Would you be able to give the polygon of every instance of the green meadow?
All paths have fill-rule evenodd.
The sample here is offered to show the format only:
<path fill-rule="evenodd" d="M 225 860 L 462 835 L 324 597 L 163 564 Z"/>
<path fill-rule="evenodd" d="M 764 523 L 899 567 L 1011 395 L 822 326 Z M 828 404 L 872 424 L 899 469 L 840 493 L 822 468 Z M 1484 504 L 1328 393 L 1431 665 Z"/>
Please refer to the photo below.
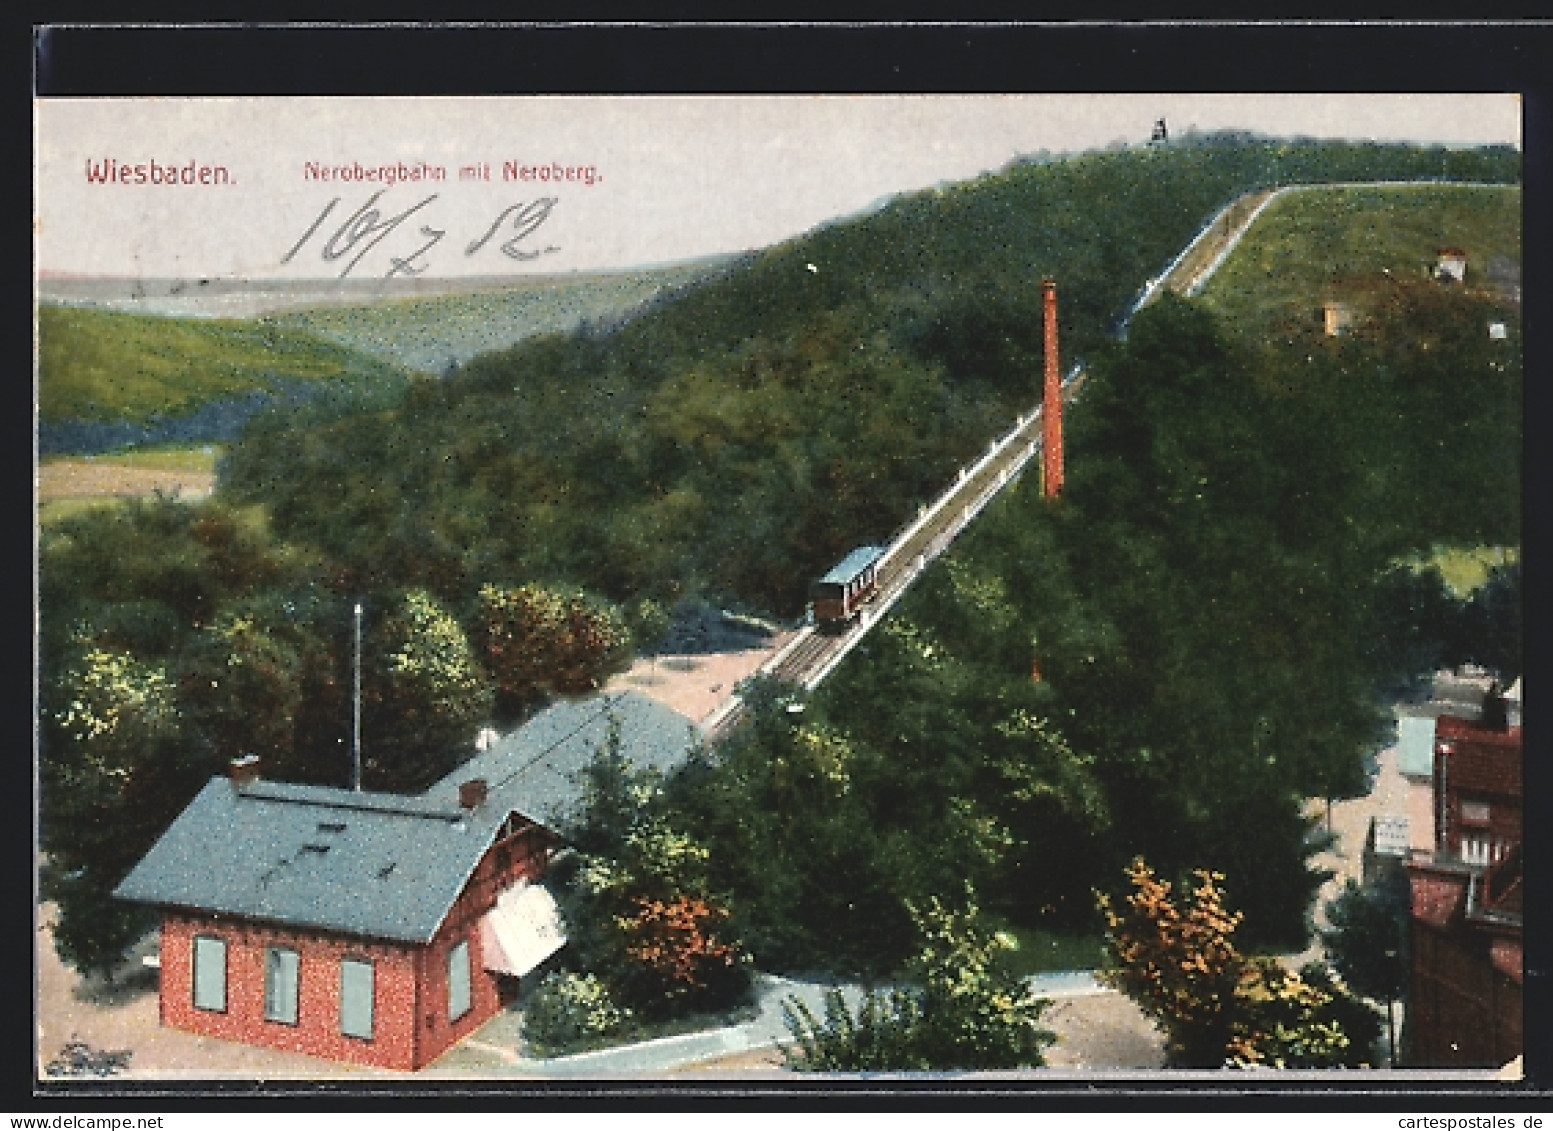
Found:
<path fill-rule="evenodd" d="M 1521 261 L 1521 192 L 1519 186 L 1412 186 L 1311 188 L 1287 193 L 1267 207 L 1202 292 L 1201 299 L 1217 313 L 1252 331 L 1265 329 L 1282 317 L 1316 321 L 1323 300 L 1352 298 L 1388 278 L 1405 283 L 1429 278 L 1441 247 L 1460 247 L 1468 252 L 1468 288 L 1488 287 L 1491 262 L 1499 273 L 1512 264 L 1518 280 Z"/>
<path fill-rule="evenodd" d="M 44 304 L 38 310 L 38 408 L 40 420 L 143 421 L 159 415 L 180 415 L 211 401 L 299 381 L 402 382 L 410 377 L 406 368 L 366 355 L 301 328 L 283 327 L 270 320 L 175 318 Z"/>

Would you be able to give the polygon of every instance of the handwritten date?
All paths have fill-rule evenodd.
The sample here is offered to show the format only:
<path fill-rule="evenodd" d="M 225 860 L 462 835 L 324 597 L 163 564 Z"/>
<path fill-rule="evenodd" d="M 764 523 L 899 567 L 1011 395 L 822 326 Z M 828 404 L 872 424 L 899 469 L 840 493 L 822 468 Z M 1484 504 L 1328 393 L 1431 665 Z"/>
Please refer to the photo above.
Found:
<path fill-rule="evenodd" d="M 383 241 L 393 239 L 384 252 L 389 252 L 385 277 L 421 275 L 432 265 L 426 256 L 448 235 L 448 230 L 422 221 L 414 231 L 404 222 L 419 214 L 424 221 L 430 213 L 422 213 L 440 197 L 434 193 L 391 215 L 377 205 L 388 189 L 376 192 L 329 234 L 319 250 L 321 260 L 332 265 L 345 260 L 338 277 L 344 278 Z M 475 256 L 500 236 L 495 248 L 510 260 L 526 262 L 561 250 L 553 245 L 538 246 L 530 240 L 551 216 L 559 198 L 543 196 L 532 201 L 515 203 L 502 210 L 477 238 L 467 243 L 462 252 L 465 258 Z M 291 262 L 321 231 L 343 199 L 334 197 L 281 259 L 282 264 Z"/>

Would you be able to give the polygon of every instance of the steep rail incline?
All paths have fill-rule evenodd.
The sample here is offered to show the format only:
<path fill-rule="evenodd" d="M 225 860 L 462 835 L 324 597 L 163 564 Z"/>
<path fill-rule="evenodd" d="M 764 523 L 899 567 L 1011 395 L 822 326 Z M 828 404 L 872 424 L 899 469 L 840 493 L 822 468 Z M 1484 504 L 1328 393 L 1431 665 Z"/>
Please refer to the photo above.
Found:
<path fill-rule="evenodd" d="M 889 611 L 917 579 L 1008 484 L 1018 478 L 1028 463 L 1042 451 L 1040 406 L 1019 418 L 1012 430 L 993 442 L 974 465 L 960 470 L 955 481 L 892 540 L 877 565 L 877 594 L 863 607 L 857 620 L 838 633 L 828 635 L 813 624 L 805 626 L 755 673 L 814 690 Z M 701 724 L 714 741 L 732 732 L 744 715 L 743 702 L 737 691 Z M 1080 366 L 1073 367 L 1064 384 L 1064 401 L 1072 399 L 1083 385 Z"/>
<path fill-rule="evenodd" d="M 1024 416 L 970 468 L 962 468 L 954 482 L 893 539 L 878 565 L 878 593 L 862 610 L 857 620 L 835 636 L 822 633 L 813 625 L 806 625 L 755 673 L 814 690 L 888 613 L 915 581 L 1008 484 L 1018 478 L 1028 462 L 1042 451 L 1040 405 Z M 1289 192 L 1360 187 L 1484 186 L 1466 182 L 1420 181 L 1297 185 L 1255 191 L 1236 198 L 1214 215 L 1164 271 L 1149 280 L 1121 323 L 1123 330 L 1133 316 L 1168 290 L 1189 297 L 1199 294 L 1266 207 Z M 710 739 L 715 742 L 732 733 L 747 712 L 737 689 L 701 724 Z M 1082 361 L 1071 369 L 1063 384 L 1063 402 L 1073 400 L 1084 385 Z"/>

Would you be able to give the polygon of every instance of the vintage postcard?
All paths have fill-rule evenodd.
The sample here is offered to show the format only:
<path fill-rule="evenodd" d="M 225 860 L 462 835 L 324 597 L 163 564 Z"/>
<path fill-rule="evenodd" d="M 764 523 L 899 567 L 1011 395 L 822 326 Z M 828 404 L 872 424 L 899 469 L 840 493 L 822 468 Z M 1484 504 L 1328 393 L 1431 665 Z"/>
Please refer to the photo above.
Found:
<path fill-rule="evenodd" d="M 523 1086 L 556 1079 L 774 1082 L 928 1072 L 984 1081 L 1225 1080 L 1247 1071 L 1482 1082 L 1518 1080 L 1522 1053 L 1521 514 L 1522 106 L 1512 94 L 43 98 L 36 101 L 36 1075 L 43 1084 L 252 1081 Z"/>

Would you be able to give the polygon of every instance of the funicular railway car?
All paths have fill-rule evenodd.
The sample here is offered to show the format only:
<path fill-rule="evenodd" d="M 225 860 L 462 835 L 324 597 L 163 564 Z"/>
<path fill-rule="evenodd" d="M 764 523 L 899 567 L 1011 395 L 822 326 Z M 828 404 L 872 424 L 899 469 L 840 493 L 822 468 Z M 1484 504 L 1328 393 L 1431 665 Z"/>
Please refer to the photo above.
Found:
<path fill-rule="evenodd" d="M 854 550 L 814 584 L 812 591 L 814 620 L 824 630 L 839 631 L 855 618 L 861 606 L 875 594 L 877 566 L 885 552 L 885 547 L 866 545 Z"/>

